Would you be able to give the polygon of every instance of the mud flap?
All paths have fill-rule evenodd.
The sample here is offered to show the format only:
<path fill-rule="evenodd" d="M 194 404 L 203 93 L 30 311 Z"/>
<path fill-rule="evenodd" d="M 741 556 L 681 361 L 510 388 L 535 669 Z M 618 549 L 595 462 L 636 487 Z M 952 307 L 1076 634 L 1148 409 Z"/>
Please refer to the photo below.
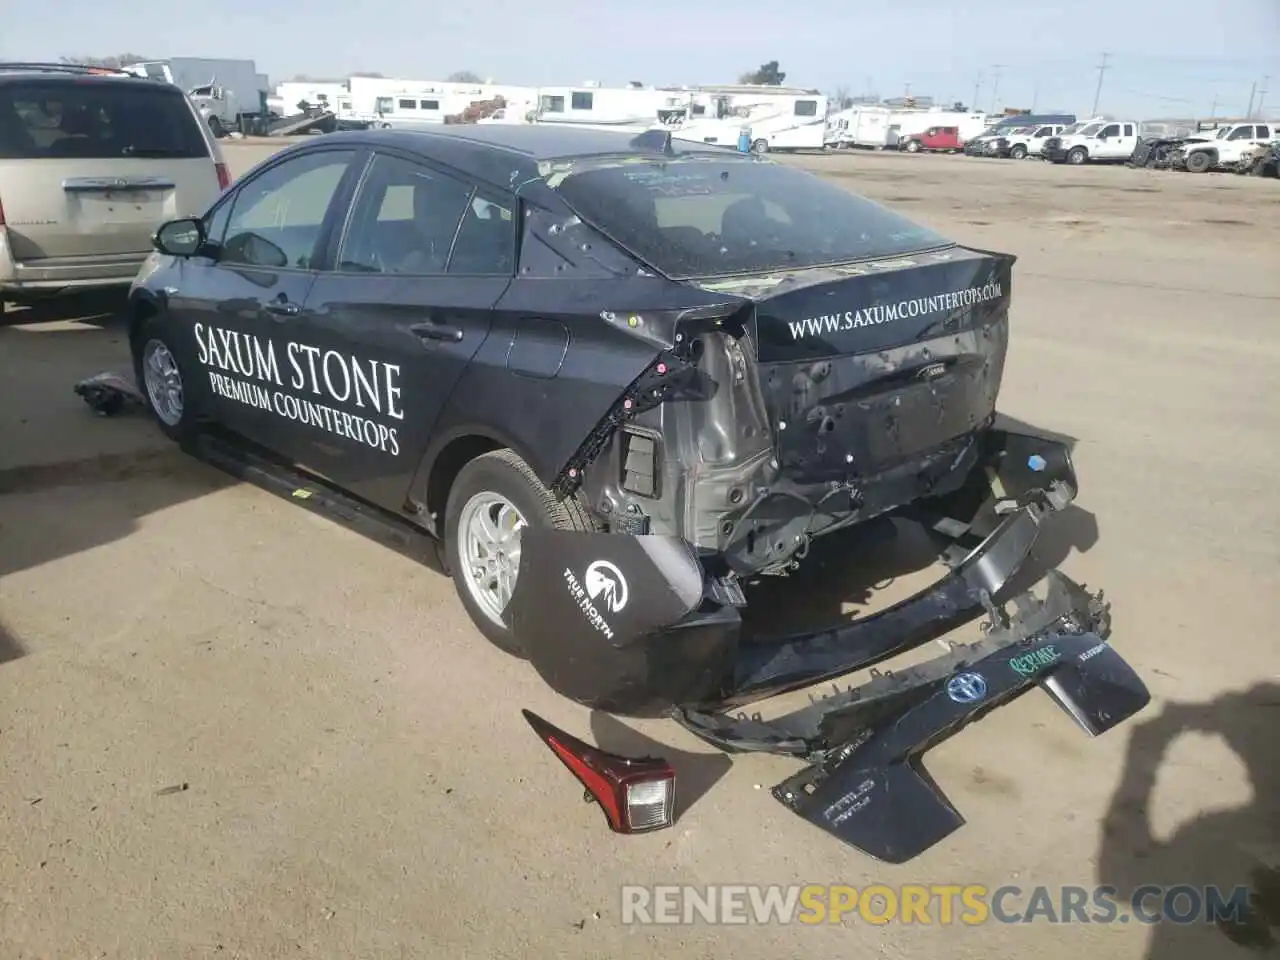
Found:
<path fill-rule="evenodd" d="M 741 623 L 736 607 L 717 598 L 692 550 L 684 540 L 666 536 L 587 533 L 528 527 L 521 534 L 521 566 L 505 618 L 535 669 L 554 690 L 571 699 L 605 711 L 636 716 L 664 714 L 673 703 L 691 703 L 717 699 L 732 679 Z"/>
<path fill-rule="evenodd" d="M 991 709 L 1013 699 L 1037 683 L 1090 735 L 1096 736 L 1127 720 L 1149 703 L 1149 693 L 1138 675 L 1096 632 L 1050 635 L 1032 643 L 1008 645 L 924 687 L 912 688 L 914 703 L 884 724 L 866 729 L 859 737 L 828 752 L 825 759 L 772 788 L 774 796 L 807 821 L 880 861 L 899 864 L 918 856 L 960 827 L 965 820 L 921 766 L 921 754 Z"/>

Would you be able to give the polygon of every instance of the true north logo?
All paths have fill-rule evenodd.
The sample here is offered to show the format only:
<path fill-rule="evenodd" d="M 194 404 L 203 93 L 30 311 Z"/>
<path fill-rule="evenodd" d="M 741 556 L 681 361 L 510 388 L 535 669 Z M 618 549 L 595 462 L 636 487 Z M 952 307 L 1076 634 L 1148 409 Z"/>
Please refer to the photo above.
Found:
<path fill-rule="evenodd" d="M 860 309 L 811 317 L 789 322 L 790 333 L 794 340 L 823 336 L 886 323 L 951 311 L 998 299 L 1003 296 L 1002 284 L 992 283 L 955 292 L 903 300 L 895 303 L 879 304 Z"/>
<path fill-rule="evenodd" d="M 620 613 L 627 605 L 629 598 L 627 581 L 618 567 L 608 561 L 598 560 L 588 566 L 582 579 L 578 578 L 572 570 L 566 567 L 563 573 L 570 596 L 592 626 L 607 639 L 612 640 L 615 634 L 599 606 L 612 613 Z"/>

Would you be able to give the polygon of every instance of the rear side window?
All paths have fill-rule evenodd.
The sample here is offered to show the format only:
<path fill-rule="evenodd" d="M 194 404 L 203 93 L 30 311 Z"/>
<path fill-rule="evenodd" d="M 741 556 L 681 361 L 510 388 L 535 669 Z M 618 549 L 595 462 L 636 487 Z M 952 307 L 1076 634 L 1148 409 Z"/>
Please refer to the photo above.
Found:
<path fill-rule="evenodd" d="M 181 93 L 171 86 L 151 82 L 25 81 L 0 83 L 0 159 L 112 159 L 124 157 L 193 159 L 211 156 L 197 120 Z"/>
<path fill-rule="evenodd" d="M 948 239 L 873 202 L 853 194 L 816 175 L 769 161 L 692 158 L 664 162 L 617 164 L 568 174 L 556 188 L 577 213 L 632 253 L 671 278 L 685 279 L 801 268 L 892 256 L 949 245 Z"/>

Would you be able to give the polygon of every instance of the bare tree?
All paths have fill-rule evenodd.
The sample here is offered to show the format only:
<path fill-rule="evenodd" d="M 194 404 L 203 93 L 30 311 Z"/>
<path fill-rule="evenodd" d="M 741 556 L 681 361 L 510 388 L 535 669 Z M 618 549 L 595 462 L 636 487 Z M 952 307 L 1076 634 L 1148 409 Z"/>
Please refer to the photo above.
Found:
<path fill-rule="evenodd" d="M 65 64 L 116 69 L 129 64 L 147 61 L 151 58 L 132 53 L 123 53 L 118 55 L 102 57 L 80 56 L 64 56 L 59 59 Z"/>
<path fill-rule="evenodd" d="M 461 70 L 453 72 L 446 78 L 448 82 L 483 84 L 482 78 L 474 72 L 469 70 Z"/>

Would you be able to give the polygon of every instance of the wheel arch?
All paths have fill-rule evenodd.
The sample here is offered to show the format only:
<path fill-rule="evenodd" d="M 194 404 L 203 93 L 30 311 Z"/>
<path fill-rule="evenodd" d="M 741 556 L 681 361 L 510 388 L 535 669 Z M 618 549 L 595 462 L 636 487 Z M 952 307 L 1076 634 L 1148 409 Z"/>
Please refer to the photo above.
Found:
<path fill-rule="evenodd" d="M 126 311 L 128 324 L 127 331 L 130 344 L 135 340 L 138 332 L 144 323 L 160 315 L 162 309 L 160 303 L 153 294 L 145 290 L 137 290 L 132 293 L 129 299 Z"/>
<path fill-rule="evenodd" d="M 441 541 L 445 535 L 443 517 L 450 492 L 459 473 L 469 462 L 486 453 L 501 449 L 510 449 L 528 463 L 530 459 L 519 444 L 501 432 L 485 426 L 469 425 L 454 429 L 439 437 L 433 437 L 418 466 L 413 487 L 412 499 L 423 505 L 427 528 Z"/>

